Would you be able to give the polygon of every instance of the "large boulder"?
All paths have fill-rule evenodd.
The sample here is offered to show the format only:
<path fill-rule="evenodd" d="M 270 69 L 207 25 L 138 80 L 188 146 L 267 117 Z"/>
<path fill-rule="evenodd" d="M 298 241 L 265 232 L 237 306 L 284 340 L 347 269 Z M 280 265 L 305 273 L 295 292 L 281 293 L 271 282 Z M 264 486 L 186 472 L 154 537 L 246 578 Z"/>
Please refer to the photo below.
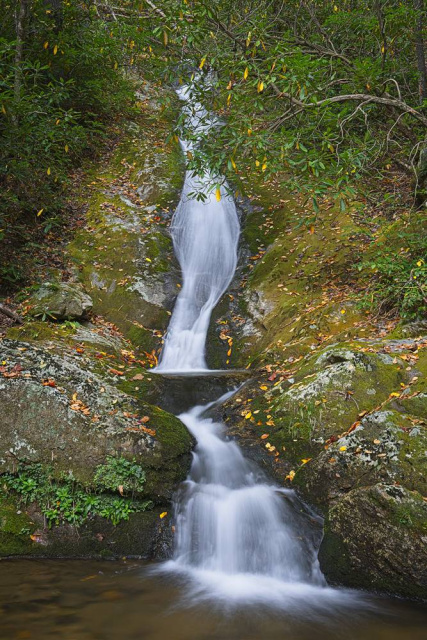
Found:
<path fill-rule="evenodd" d="M 344 494 L 356 488 L 383 482 L 402 484 L 410 490 L 417 490 L 423 495 L 427 495 L 427 434 L 424 426 L 391 409 L 374 412 L 363 417 L 353 431 L 331 444 L 308 464 L 302 466 L 296 477 L 296 482 L 303 487 L 312 502 L 323 508 L 333 503 Z"/>
<path fill-rule="evenodd" d="M 427 503 L 418 492 L 412 492 L 402 487 L 380 483 L 370 487 L 363 487 L 355 489 L 342 498 L 330 509 L 325 525 L 325 534 L 320 550 L 319 557 L 322 568 L 331 582 L 399 594 L 409 597 L 427 598 Z"/>
<path fill-rule="evenodd" d="M 6 492 L 0 498 L 0 555 L 12 555 L 16 553 L 54 555 L 101 555 L 109 550 L 113 554 L 149 555 L 162 545 L 157 536 L 165 530 L 170 535 L 170 526 L 160 522 L 159 514 L 171 513 L 171 498 L 177 486 L 187 475 L 191 462 L 192 438 L 181 421 L 171 414 L 119 390 L 108 377 L 103 377 L 85 367 L 70 355 L 51 352 L 52 343 L 40 348 L 31 343 L 6 339 L 0 342 L 0 481 Z M 86 506 L 94 503 L 93 516 L 81 519 L 83 524 L 77 528 L 63 521 L 63 511 L 51 522 L 62 526 L 46 529 L 43 524 L 50 515 L 46 505 L 52 497 L 52 486 L 55 492 L 65 491 L 66 500 L 76 492 Z M 17 515 L 24 513 L 27 524 L 16 523 Z M 20 501 L 32 503 L 35 495 L 35 505 L 22 507 Z M 141 539 L 135 544 L 139 527 Z M 28 483 L 33 483 L 28 494 Z M 107 520 L 99 515 L 105 512 Z"/>
<path fill-rule="evenodd" d="M 37 290 L 29 301 L 30 307 L 30 314 L 36 317 L 40 317 L 62 321 L 63 320 L 81 320 L 86 319 L 93 306 L 92 298 L 85 292 L 80 284 L 74 283 L 45 283 Z"/>

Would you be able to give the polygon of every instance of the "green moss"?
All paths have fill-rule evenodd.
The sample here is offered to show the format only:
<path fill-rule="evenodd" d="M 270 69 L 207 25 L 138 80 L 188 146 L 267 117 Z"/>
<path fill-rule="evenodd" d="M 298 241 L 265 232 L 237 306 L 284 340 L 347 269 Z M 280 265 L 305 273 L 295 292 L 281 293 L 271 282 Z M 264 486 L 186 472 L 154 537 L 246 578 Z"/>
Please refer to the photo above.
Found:
<path fill-rule="evenodd" d="M 24 555 L 31 552 L 34 545 L 30 537 L 36 528 L 34 524 L 25 512 L 21 510 L 15 501 L 10 497 L 0 496 L 0 556 Z"/>
<path fill-rule="evenodd" d="M 161 443 L 163 454 L 166 459 L 171 459 L 190 452 L 193 445 L 193 439 L 184 424 L 176 417 L 156 407 L 151 407 L 152 420 L 150 422 L 156 431 L 156 439 Z"/>
<path fill-rule="evenodd" d="M 17 340 L 35 342 L 41 341 L 58 340 L 66 339 L 74 334 L 76 330 L 76 326 L 71 323 L 67 322 L 63 324 L 59 324 L 46 321 L 47 322 L 37 321 L 26 321 L 23 325 L 9 328 L 6 333 L 6 337 L 10 339 Z"/>

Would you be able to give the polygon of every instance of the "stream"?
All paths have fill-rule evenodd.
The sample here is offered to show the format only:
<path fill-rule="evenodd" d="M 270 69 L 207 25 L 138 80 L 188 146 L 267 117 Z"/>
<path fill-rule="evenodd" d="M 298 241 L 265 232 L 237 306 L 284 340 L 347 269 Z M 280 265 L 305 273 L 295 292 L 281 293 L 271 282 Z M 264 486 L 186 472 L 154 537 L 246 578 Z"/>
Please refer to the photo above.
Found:
<path fill-rule="evenodd" d="M 421 640 L 426 637 L 427 611 L 420 605 L 327 585 L 316 558 L 322 532 L 322 522 L 292 491 L 273 484 L 253 463 L 245 458 L 236 443 L 226 437 L 225 426 L 218 418 L 218 407 L 236 391 L 232 390 L 207 404 L 191 407 L 179 416 L 196 440 L 191 471 L 175 497 L 175 546 L 173 559 L 159 564 L 125 560 L 117 562 L 26 560 L 4 560 L 0 562 L 0 639 L 125 640 L 256 640 L 324 640 L 333 638 L 351 640 Z M 187 171 L 182 195 L 171 225 L 174 248 L 182 269 L 183 284 L 170 321 L 161 358 L 155 372 L 159 375 L 193 377 L 196 386 L 198 374 L 209 375 L 205 357 L 205 345 L 212 311 L 230 283 L 236 270 L 240 220 L 226 184 L 209 192 L 203 202 L 188 195 L 216 182 L 212 174 L 196 177 Z M 191 142 L 181 141 L 184 152 L 191 151 L 197 143 L 197 132 L 218 126 L 201 105 L 192 101 L 189 87 L 179 89 L 185 113 L 195 134 Z"/>

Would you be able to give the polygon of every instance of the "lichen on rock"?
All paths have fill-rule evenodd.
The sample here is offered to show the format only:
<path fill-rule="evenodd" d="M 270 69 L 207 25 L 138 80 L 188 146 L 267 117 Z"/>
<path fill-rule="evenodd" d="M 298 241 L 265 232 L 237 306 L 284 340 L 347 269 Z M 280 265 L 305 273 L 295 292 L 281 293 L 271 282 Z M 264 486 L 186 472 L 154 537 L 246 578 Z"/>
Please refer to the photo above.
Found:
<path fill-rule="evenodd" d="M 90 296 L 85 292 L 80 284 L 72 282 L 67 283 L 61 282 L 50 282 L 42 285 L 32 296 L 29 301 L 30 309 L 30 314 L 37 317 L 47 318 L 60 321 L 65 320 L 79 320 L 86 319 L 93 306 L 93 302 Z"/>

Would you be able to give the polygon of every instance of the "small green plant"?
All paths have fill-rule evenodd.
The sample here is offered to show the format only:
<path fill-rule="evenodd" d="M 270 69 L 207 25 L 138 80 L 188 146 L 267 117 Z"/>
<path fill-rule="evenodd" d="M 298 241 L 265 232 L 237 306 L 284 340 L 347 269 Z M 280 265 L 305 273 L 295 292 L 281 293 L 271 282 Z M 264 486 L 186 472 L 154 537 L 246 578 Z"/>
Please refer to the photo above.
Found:
<path fill-rule="evenodd" d="M 427 244 L 423 232 L 415 234 L 405 234 L 401 239 L 400 250 L 392 243 L 385 243 L 378 246 L 376 255 L 370 260 L 365 262 L 358 266 L 358 270 L 364 270 L 366 276 L 369 280 L 368 288 L 371 295 L 366 296 L 362 306 L 368 306 L 376 310 L 397 313 L 404 318 L 412 320 L 423 317 L 427 312 L 427 266 L 426 262 Z"/>
<path fill-rule="evenodd" d="M 6 489 L 15 492 L 20 498 L 23 504 L 36 502 L 50 527 L 66 523 L 74 525 L 82 525 L 89 519 L 96 516 L 100 516 L 109 520 L 115 525 L 129 518 L 130 514 L 143 511 L 153 506 L 150 501 L 138 501 L 122 496 L 112 496 L 104 493 L 96 494 L 90 493 L 71 476 L 65 475 L 58 481 L 53 478 L 51 469 L 40 464 L 30 464 L 20 467 L 16 473 L 6 473 L 1 476 Z M 112 469 L 108 461 L 107 465 L 99 465 L 98 470 L 107 467 L 110 471 L 109 479 L 113 484 L 113 479 L 124 478 L 123 473 L 131 475 L 133 466 L 138 466 L 139 476 L 132 489 L 143 485 L 142 474 L 145 480 L 145 475 L 141 467 L 130 462 L 126 465 L 113 463 Z M 109 487 L 117 492 L 119 485 L 108 487 L 104 484 L 99 487 L 104 490 Z M 130 475 L 127 475 L 127 488 L 131 486 Z"/>
<path fill-rule="evenodd" d="M 143 490 L 146 476 L 144 471 L 141 466 L 136 463 L 135 459 L 129 461 L 122 457 L 118 458 L 113 456 L 107 456 L 106 463 L 98 466 L 95 472 L 94 479 L 95 485 L 100 489 L 106 489 L 116 491 L 121 487 L 121 492 L 129 493 L 139 492 Z"/>

